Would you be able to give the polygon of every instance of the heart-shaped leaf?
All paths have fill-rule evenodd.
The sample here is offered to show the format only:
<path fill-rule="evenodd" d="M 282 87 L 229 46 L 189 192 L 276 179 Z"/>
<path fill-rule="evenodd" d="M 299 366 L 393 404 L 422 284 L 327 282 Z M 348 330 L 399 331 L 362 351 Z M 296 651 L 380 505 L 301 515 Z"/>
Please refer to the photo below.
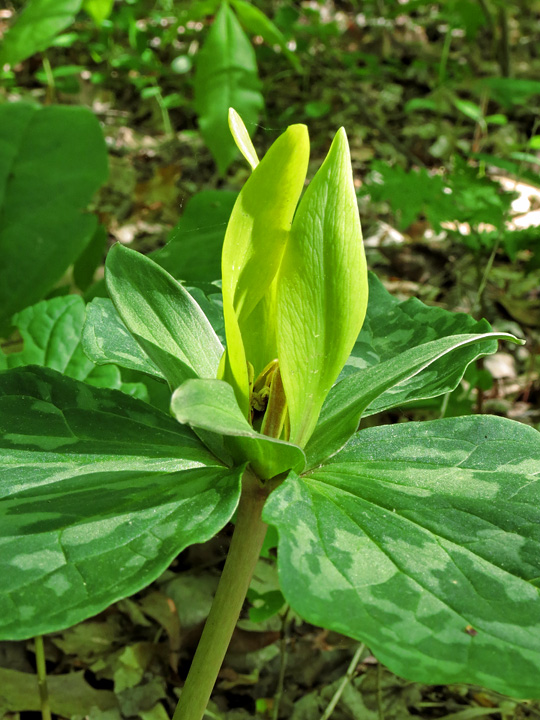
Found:
<path fill-rule="evenodd" d="M 154 580 L 184 547 L 210 539 L 231 518 L 239 498 L 241 469 L 228 469 L 210 454 L 190 429 L 152 407 L 116 391 L 100 389 L 66 378 L 51 370 L 33 367 L 0 372 L 0 530 L 2 589 L 0 600 L 0 638 L 21 639 L 64 628 L 98 613 L 113 602 L 141 589 Z"/>
<path fill-rule="evenodd" d="M 540 433 L 522 424 L 497 417 L 481 416 L 370 428 L 356 434 L 341 452 L 305 477 L 291 477 L 269 496 L 263 517 L 278 527 L 280 580 L 286 600 L 308 621 L 364 641 L 392 671 L 411 680 L 433 684 L 460 682 L 477 683 L 517 697 L 539 697 L 540 665 Z"/>

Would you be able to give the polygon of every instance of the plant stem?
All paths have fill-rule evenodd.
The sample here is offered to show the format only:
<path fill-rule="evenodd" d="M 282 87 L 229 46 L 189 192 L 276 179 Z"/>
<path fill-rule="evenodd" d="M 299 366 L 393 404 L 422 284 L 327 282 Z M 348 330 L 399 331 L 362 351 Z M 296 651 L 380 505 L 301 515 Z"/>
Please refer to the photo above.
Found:
<path fill-rule="evenodd" d="M 267 528 L 261 517 L 262 509 L 270 489 L 262 486 L 258 479 L 247 470 L 244 476 L 235 529 L 225 565 L 212 606 L 178 704 L 172 720 L 202 720 L 243 604 L 261 549 Z"/>
<path fill-rule="evenodd" d="M 42 62 L 47 81 L 46 102 L 47 104 L 51 104 L 55 101 L 55 97 L 56 91 L 54 75 L 52 69 L 48 56 L 44 53 L 42 60 Z"/>
<path fill-rule="evenodd" d="M 441 55 L 438 72 L 438 81 L 440 85 L 444 82 L 446 75 L 447 66 L 449 57 L 452 40 L 452 34 L 453 26 L 450 26 L 445 36 L 444 42 L 442 50 Z"/>
<path fill-rule="evenodd" d="M 362 654 L 365 648 L 364 644 L 360 644 L 355 652 L 347 670 L 347 671 L 320 720 L 329 720 L 341 697 L 346 687 L 353 679 L 356 673 L 356 669 Z"/>
<path fill-rule="evenodd" d="M 471 310 L 471 314 L 473 315 L 482 307 L 483 295 L 495 258 L 497 252 L 499 248 L 501 240 L 501 234 L 499 234 L 496 239 L 481 279 Z"/>
<path fill-rule="evenodd" d="M 42 636 L 35 636 L 35 651 L 37 670 L 37 675 L 41 707 L 41 712 L 43 720 L 51 720 L 51 712 L 49 702 L 45 656 L 43 638 Z"/>
<path fill-rule="evenodd" d="M 162 94 L 160 90 L 156 96 L 156 100 L 158 104 L 161 113 L 165 134 L 169 139 L 174 138 L 175 133 L 172 126 L 169 113 Z"/>

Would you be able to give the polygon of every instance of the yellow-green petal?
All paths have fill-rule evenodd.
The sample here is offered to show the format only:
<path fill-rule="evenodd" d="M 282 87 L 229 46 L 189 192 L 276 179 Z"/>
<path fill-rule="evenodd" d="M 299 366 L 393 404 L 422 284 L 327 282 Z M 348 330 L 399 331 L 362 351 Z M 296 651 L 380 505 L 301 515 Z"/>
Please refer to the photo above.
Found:
<path fill-rule="evenodd" d="M 248 132 L 242 119 L 234 108 L 229 108 L 228 121 L 230 131 L 238 148 L 253 170 L 258 165 L 259 159 Z"/>
<path fill-rule="evenodd" d="M 223 362 L 220 377 L 233 385 L 239 405 L 247 415 L 249 408 L 249 390 L 246 367 L 251 358 L 246 354 L 241 336 L 245 337 L 251 314 L 267 293 L 278 270 L 288 238 L 293 217 L 304 183 L 309 155 L 309 140 L 305 125 L 292 125 L 275 141 L 245 184 L 234 206 L 224 240 L 222 259 L 222 281 L 225 327 L 227 339 L 227 357 Z M 266 351 L 273 356 L 266 359 L 261 356 L 256 359 L 264 364 L 275 358 L 275 347 Z"/>
<path fill-rule="evenodd" d="M 304 447 L 314 429 L 325 397 L 338 376 L 351 351 L 364 320 L 368 295 L 367 272 L 347 138 L 343 127 L 336 135 L 326 159 L 306 191 L 296 214 L 277 280 L 277 338 L 279 363 L 288 404 L 291 430 L 290 441 Z"/>

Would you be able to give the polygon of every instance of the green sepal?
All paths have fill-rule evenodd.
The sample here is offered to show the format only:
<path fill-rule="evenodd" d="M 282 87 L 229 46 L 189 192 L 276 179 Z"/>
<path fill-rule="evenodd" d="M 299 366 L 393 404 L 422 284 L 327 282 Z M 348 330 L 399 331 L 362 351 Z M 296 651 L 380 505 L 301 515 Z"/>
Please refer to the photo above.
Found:
<path fill-rule="evenodd" d="M 518 339 L 507 333 L 482 333 L 457 335 L 439 339 L 408 349 L 396 357 L 346 377 L 334 386 L 329 394 L 320 416 L 317 426 L 306 448 L 308 467 L 313 467 L 338 451 L 357 430 L 364 411 L 374 400 L 385 392 L 417 375 L 430 365 L 449 353 L 471 345 L 479 344 L 477 357 L 495 352 L 497 348 L 496 340 L 501 339 L 520 344 Z M 465 364 L 461 370 L 467 369 Z"/>
<path fill-rule="evenodd" d="M 305 465 L 305 457 L 303 451 L 297 446 L 261 434 L 255 431 L 247 421 L 237 403 L 233 389 L 227 383 L 217 380 L 188 380 L 174 392 L 171 404 L 171 412 L 179 422 L 225 436 L 225 444 L 237 463 L 249 463 L 259 477 L 266 480 L 292 469 L 300 473 Z"/>
<path fill-rule="evenodd" d="M 196 302 L 178 281 L 152 260 L 117 243 L 109 252 L 106 262 L 106 281 L 110 296 L 120 316 L 133 337 L 163 374 L 173 390 L 189 377 L 215 377 L 223 350 L 220 342 L 210 323 Z"/>

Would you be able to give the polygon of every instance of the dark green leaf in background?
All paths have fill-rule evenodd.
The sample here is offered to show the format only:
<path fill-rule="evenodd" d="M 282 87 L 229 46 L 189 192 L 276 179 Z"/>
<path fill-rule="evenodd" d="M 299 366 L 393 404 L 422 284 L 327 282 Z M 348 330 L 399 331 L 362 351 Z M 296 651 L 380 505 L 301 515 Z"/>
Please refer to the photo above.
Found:
<path fill-rule="evenodd" d="M 92 237 L 97 225 L 96 216 L 81 213 L 107 175 L 107 157 L 105 143 L 98 121 L 90 111 L 82 107 L 50 106 L 41 108 L 23 103 L 9 103 L 0 106 L 0 325 L 4 327 L 15 312 L 41 299 L 80 254 Z"/>
<path fill-rule="evenodd" d="M 460 682 L 476 683 L 516 697 L 540 697 L 540 433 L 522 424 L 490 415 L 401 424 L 369 429 L 357 433 L 341 452 L 305 477 L 291 477 L 270 495 L 263 517 L 278 527 L 280 580 L 284 595 L 295 611 L 314 624 L 329 628 L 364 641 L 389 669 L 410 680 L 432 684 Z"/>
<path fill-rule="evenodd" d="M 228 221 L 238 193 L 224 190 L 207 190 L 196 194 L 187 204 L 177 225 L 171 232 L 165 247 L 151 254 L 152 259 L 164 268 L 176 278 L 190 283 L 213 282 L 221 277 L 221 251 Z"/>
<path fill-rule="evenodd" d="M 77 13 L 81 9 L 82 0 L 29 0 L 25 7 L 3 39 L 0 51 L 0 66 L 5 64 L 16 65 L 37 52 L 46 50 L 50 45 L 54 37 L 73 22 Z"/>
<path fill-rule="evenodd" d="M 240 471 L 226 468 L 210 454 L 194 434 L 167 415 L 146 404 L 115 391 L 94 388 L 47 369 L 33 367 L 0 372 L 0 571 L 2 579 L 0 602 L 0 638 L 20 639 L 64 628 L 96 614 L 115 601 L 143 588 L 158 576 L 185 546 L 206 541 L 222 528 L 234 512 L 239 496 Z"/>
<path fill-rule="evenodd" d="M 262 11 L 253 4 L 244 0 L 231 0 L 233 6 L 241 22 L 250 34 L 260 36 L 271 46 L 278 46 L 287 58 L 296 71 L 301 71 L 301 65 L 297 56 L 288 48 L 286 39 L 282 32 L 276 26 Z"/>
<path fill-rule="evenodd" d="M 198 55 L 195 79 L 195 105 L 198 115 L 201 132 L 217 163 L 219 172 L 223 174 L 237 155 L 238 151 L 228 128 L 228 111 L 231 106 L 241 115 L 249 131 L 253 131 L 264 104 L 257 72 L 255 53 L 250 41 L 243 31 L 235 15 L 225 1 L 216 16 L 203 46 Z"/>
<path fill-rule="evenodd" d="M 93 281 L 97 269 L 101 266 L 106 253 L 108 235 L 107 231 L 103 225 L 98 225 L 90 241 L 74 263 L 73 270 L 73 278 L 78 288 L 84 292 L 89 288 Z"/>

